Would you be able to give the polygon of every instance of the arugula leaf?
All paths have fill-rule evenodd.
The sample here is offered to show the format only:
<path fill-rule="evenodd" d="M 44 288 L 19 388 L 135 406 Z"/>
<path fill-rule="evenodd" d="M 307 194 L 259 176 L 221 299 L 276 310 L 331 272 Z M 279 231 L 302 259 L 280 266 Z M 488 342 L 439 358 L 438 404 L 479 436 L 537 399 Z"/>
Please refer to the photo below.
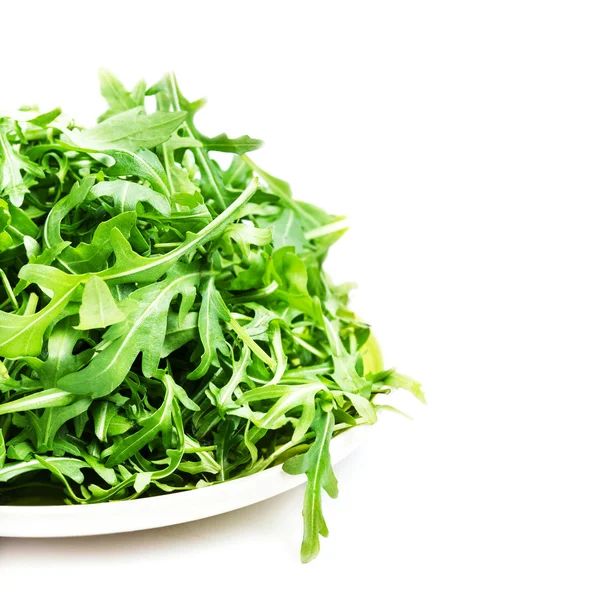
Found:
<path fill-rule="evenodd" d="M 202 358 L 199 365 L 188 375 L 188 379 L 197 379 L 203 377 L 211 365 L 216 367 L 220 364 L 218 352 L 227 355 L 230 349 L 219 321 L 229 322 L 231 317 L 229 311 L 215 285 L 214 278 L 210 277 L 203 280 L 200 290 L 202 301 L 197 319 L 200 339 L 202 341 L 203 351 Z"/>
<path fill-rule="evenodd" d="M 316 410 L 315 405 L 315 395 L 326 388 L 320 383 L 307 383 L 301 385 L 288 387 L 272 385 L 261 388 L 259 397 L 252 391 L 248 392 L 240 398 L 240 404 L 245 402 L 246 407 L 236 413 L 242 415 L 250 420 L 258 427 L 262 429 L 279 429 L 291 421 L 296 422 L 291 441 L 297 443 L 303 438 L 313 422 Z M 279 396 L 278 400 L 274 403 L 266 414 L 252 412 L 247 408 L 250 403 L 254 401 Z M 290 417 L 286 414 L 300 407 L 302 408 L 302 414 L 299 419 Z"/>
<path fill-rule="evenodd" d="M 0 355 L 9 358 L 15 358 L 19 356 L 36 356 L 40 354 L 43 344 L 43 337 L 46 329 L 60 314 L 74 294 L 83 280 L 80 276 L 66 274 L 53 268 L 41 265 L 28 264 L 21 269 L 20 276 L 23 280 L 34 283 L 47 290 L 52 294 L 52 299 L 46 306 L 36 313 L 19 315 L 0 311 Z"/>
<path fill-rule="evenodd" d="M 111 199 L 114 207 L 118 212 L 123 213 L 131 211 L 135 212 L 139 202 L 147 203 L 163 215 L 168 217 L 171 212 L 171 207 L 167 198 L 163 195 L 147 187 L 134 182 L 123 180 L 115 180 L 113 181 L 105 181 L 98 183 L 91 188 L 91 192 L 96 198 L 105 197 Z"/>
<path fill-rule="evenodd" d="M 94 403 L 92 407 L 92 414 L 94 422 L 94 432 L 99 441 L 106 442 L 109 436 L 109 429 L 112 418 L 115 416 L 119 409 L 118 405 L 109 401 L 102 401 Z"/>
<path fill-rule="evenodd" d="M 94 151 L 111 150 L 118 149 L 135 151 L 144 148 L 150 149 L 168 140 L 172 133 L 178 129 L 185 120 L 186 113 L 182 111 L 174 112 L 157 112 L 147 115 L 142 108 L 136 107 L 115 115 L 103 121 L 91 129 L 80 131 L 73 130 L 67 135 L 76 146 Z"/>
<path fill-rule="evenodd" d="M 41 417 L 32 414 L 30 417 L 31 423 L 36 436 L 36 448 L 38 452 L 47 452 L 53 449 L 54 439 L 60 428 L 67 422 L 86 412 L 92 402 L 91 398 L 80 398 L 66 406 L 46 408 Z"/>
<path fill-rule="evenodd" d="M 56 388 L 46 390 L 0 405 L 0 415 L 18 412 L 23 412 L 42 408 L 59 407 L 69 406 L 75 399 L 74 395 Z"/>
<path fill-rule="evenodd" d="M 243 154 L 260 148 L 264 143 L 260 140 L 254 139 L 248 136 L 243 136 L 232 139 L 223 133 L 215 137 L 209 138 L 205 136 L 199 135 L 198 138 L 202 143 L 203 147 L 208 150 L 239 154 Z"/>
<path fill-rule="evenodd" d="M 290 247 L 284 247 L 274 252 L 266 270 L 265 283 L 278 283 L 274 296 L 292 307 L 297 309 L 310 316 L 316 316 L 313 299 L 308 292 L 308 274 L 305 263 L 293 253 Z"/>
<path fill-rule="evenodd" d="M 150 150 L 142 148 L 136 151 L 124 149 L 105 149 L 102 153 L 107 155 L 113 160 L 113 164 L 105 170 L 107 175 L 115 177 L 135 176 L 149 183 L 152 189 L 167 197 L 170 195 L 167 185 L 166 174 L 164 167 L 156 155 Z"/>
<path fill-rule="evenodd" d="M 332 412 L 326 413 L 320 413 L 313 423 L 313 428 L 315 432 L 315 440 L 307 452 L 289 459 L 283 465 L 284 471 L 289 474 L 297 474 L 306 473 L 308 482 L 305 494 L 303 513 L 304 519 L 304 535 L 301 550 L 301 559 L 304 564 L 311 561 L 318 555 L 320 546 L 319 536 L 328 537 L 328 529 L 322 512 L 321 489 L 324 489 L 332 499 L 338 496 L 338 484 L 332 468 L 329 447 L 333 431 L 334 419 Z"/>
<path fill-rule="evenodd" d="M 168 309 L 175 295 L 190 293 L 190 287 L 198 285 L 200 277 L 195 266 L 178 264 L 170 272 L 165 280 L 139 289 L 129 295 L 129 299 L 135 303 L 132 307 L 125 321 L 111 326 L 104 337 L 109 343 L 105 349 L 99 352 L 85 368 L 80 371 L 66 375 L 59 380 L 60 387 L 75 394 L 86 394 L 91 392 L 92 397 L 96 398 L 108 395 L 122 383 L 139 353 L 142 353 L 142 372 L 145 377 L 152 377 L 157 370 L 166 333 Z"/>
<path fill-rule="evenodd" d="M 209 385 L 210 393 L 209 397 L 216 407 L 220 414 L 225 414 L 226 411 L 237 408 L 236 404 L 233 400 L 233 396 L 235 392 L 243 382 L 248 383 L 248 377 L 246 371 L 251 362 L 251 351 L 247 345 L 242 348 L 240 359 L 237 361 L 234 360 L 232 366 L 232 375 L 228 382 L 223 386 L 219 388 L 211 382 Z"/>
<path fill-rule="evenodd" d="M 82 298 L 81 305 L 79 311 L 80 323 L 74 328 L 84 330 L 99 328 L 105 328 L 125 320 L 125 314 L 119 309 L 106 283 L 100 278 L 94 275 L 85 283 Z"/>
<path fill-rule="evenodd" d="M 166 254 L 148 257 L 143 257 L 134 253 L 126 239 L 116 230 L 111 230 L 111 244 L 115 252 L 115 262 L 114 266 L 98 274 L 102 279 L 116 283 L 124 283 L 131 282 L 144 283 L 155 281 L 167 272 L 174 264 L 197 246 L 207 242 L 222 233 L 237 212 L 252 196 L 256 188 L 256 182 L 252 182 L 244 192 L 226 209 L 196 234 L 188 232 L 184 242 L 176 244 L 176 248 Z"/>
<path fill-rule="evenodd" d="M 109 105 L 109 110 L 105 112 L 99 120 L 102 121 L 114 115 L 139 106 L 143 106 L 145 88 L 145 84 L 142 80 L 132 92 L 128 92 L 125 87 L 117 77 L 106 69 L 100 69 L 99 73 L 100 87 L 101 93 Z M 138 92 L 141 91 L 141 96 Z"/>
<path fill-rule="evenodd" d="M 58 381 L 63 375 L 76 370 L 88 361 L 94 353 L 93 349 L 84 350 L 75 355 L 73 350 L 77 344 L 84 336 L 84 332 L 79 330 L 75 326 L 77 319 L 72 315 L 54 325 L 48 337 L 45 360 L 37 358 L 28 358 L 24 359 L 35 372 L 46 389 L 57 387 Z"/>
<path fill-rule="evenodd" d="M 29 187 L 27 181 L 23 178 L 22 171 L 37 177 L 44 177 L 44 172 L 39 166 L 17 151 L 10 142 L 7 136 L 7 132 L 11 129 L 9 123 L 5 120 L 0 119 L 0 194 L 8 196 L 12 204 L 18 207 L 22 205 Z"/>
<path fill-rule="evenodd" d="M 170 435 L 172 405 L 174 398 L 174 393 L 167 393 L 161 407 L 154 412 L 148 417 L 143 420 L 143 426 L 140 430 L 124 439 L 113 447 L 107 463 L 108 468 L 114 466 L 122 462 L 132 456 L 156 437 L 161 432 L 165 435 Z"/>
<path fill-rule="evenodd" d="M 278 249 L 289 246 L 293 246 L 296 252 L 301 253 L 307 247 L 308 243 L 301 225 L 294 212 L 288 208 L 284 208 L 278 217 L 271 223 L 274 247 Z"/>
<path fill-rule="evenodd" d="M 334 365 L 333 379 L 340 387 L 343 391 L 355 394 L 360 394 L 370 397 L 371 384 L 357 373 L 356 367 L 357 357 L 352 355 L 347 352 L 340 339 L 338 334 L 330 320 L 324 317 L 325 330 L 329 343 Z"/>
<path fill-rule="evenodd" d="M 6 449 L 4 437 L 4 436 L 1 428 L 0 431 L 0 470 L 1 470 L 5 463 L 6 457 Z"/>
<path fill-rule="evenodd" d="M 45 113 L 38 114 L 38 115 L 27 120 L 27 122 L 37 126 L 43 128 L 49 125 L 59 117 L 62 113 L 62 109 L 58 108 L 58 107 Z"/>
<path fill-rule="evenodd" d="M 79 483 L 83 483 L 84 476 L 80 469 L 88 467 L 87 463 L 79 459 L 58 456 L 56 457 L 48 457 L 44 460 L 37 459 L 15 463 L 5 463 L 4 467 L 0 469 L 0 482 L 6 482 L 21 475 L 35 471 L 48 469 L 48 465 L 54 468 L 64 475 Z"/>
<path fill-rule="evenodd" d="M 75 247 L 64 247 L 60 254 L 56 256 L 60 264 L 72 273 L 85 273 L 91 271 L 98 271 L 104 268 L 106 261 L 111 253 L 111 248 L 108 243 L 113 229 L 118 229 L 123 235 L 128 235 L 136 220 L 135 212 L 126 212 L 99 224 L 96 228 L 90 243 L 82 242 Z M 61 226 L 63 221 L 71 211 L 86 201 L 92 189 L 94 178 L 88 177 L 83 180 L 81 184 L 75 184 L 70 193 L 54 205 L 47 218 L 44 229 L 44 241 L 48 250 L 59 247 L 64 244 L 61 234 Z"/>
<path fill-rule="evenodd" d="M 198 312 L 189 312 L 182 320 L 179 314 L 171 311 L 167 316 L 167 330 L 161 356 L 161 358 L 165 358 L 189 342 L 195 340 L 198 336 Z"/>

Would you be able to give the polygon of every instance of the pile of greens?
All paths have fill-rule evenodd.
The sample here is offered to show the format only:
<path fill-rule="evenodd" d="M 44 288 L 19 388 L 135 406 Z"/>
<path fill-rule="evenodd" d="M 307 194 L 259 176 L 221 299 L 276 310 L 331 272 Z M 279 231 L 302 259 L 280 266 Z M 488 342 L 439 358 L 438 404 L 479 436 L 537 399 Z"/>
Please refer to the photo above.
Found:
<path fill-rule="evenodd" d="M 58 110 L 43 113 L 31 107 L 0 118 L 0 392 L 0 503 L 66 502 L 83 504 L 129 499 L 192 489 L 245 476 L 282 463 L 286 473 L 307 474 L 302 561 L 312 560 L 319 552 L 319 535 L 328 535 L 321 508 L 322 489 L 335 498 L 338 489 L 328 450 L 332 436 L 356 425 L 376 422 L 376 395 L 401 387 L 424 399 L 414 380 L 383 368 L 369 328 L 348 309 L 348 286 L 334 286 L 321 269 L 329 248 L 344 232 L 344 221 L 293 197 L 289 185 L 263 171 L 246 154 L 262 144 L 252 137 L 205 136 L 197 130 L 193 118 L 205 101 L 187 101 L 171 74 L 149 88 L 142 81 L 129 92 L 112 74 L 102 71 L 100 88 L 109 106 L 94 128 L 82 129 Z"/>

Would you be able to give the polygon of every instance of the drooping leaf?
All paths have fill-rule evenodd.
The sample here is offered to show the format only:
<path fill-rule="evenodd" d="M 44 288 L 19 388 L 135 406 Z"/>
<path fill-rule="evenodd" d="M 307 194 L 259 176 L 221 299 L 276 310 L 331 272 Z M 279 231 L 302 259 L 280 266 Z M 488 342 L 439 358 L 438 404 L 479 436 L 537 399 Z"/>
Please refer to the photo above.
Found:
<path fill-rule="evenodd" d="M 285 462 L 283 468 L 288 474 L 295 474 L 306 473 L 308 482 L 305 492 L 303 513 L 304 521 L 304 533 L 301 551 L 301 558 L 303 563 L 310 562 L 318 555 L 320 546 L 319 536 L 328 537 L 328 531 L 322 511 L 321 489 L 325 490 L 331 498 L 335 498 L 338 494 L 338 484 L 332 468 L 329 447 L 333 431 L 334 419 L 332 412 L 319 414 L 313 424 L 316 437 L 314 442 L 306 453 L 294 457 Z"/>

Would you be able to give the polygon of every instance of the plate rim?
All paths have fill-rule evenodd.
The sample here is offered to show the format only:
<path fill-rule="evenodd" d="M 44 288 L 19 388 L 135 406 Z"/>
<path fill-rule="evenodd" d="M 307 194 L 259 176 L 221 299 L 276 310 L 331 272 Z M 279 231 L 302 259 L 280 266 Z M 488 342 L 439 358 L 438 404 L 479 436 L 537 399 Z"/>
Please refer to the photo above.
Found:
<path fill-rule="evenodd" d="M 168 493 L 153 497 L 93 504 L 30 506 L 0 505 L 0 537 L 31 538 L 51 538 L 78 537 L 131 532 L 158 528 L 200 520 L 249 506 L 284 493 L 305 483 L 306 477 L 286 474 L 279 464 L 254 474 L 198 489 Z M 332 438 L 331 447 L 332 464 L 338 464 L 360 445 L 371 426 L 360 424 L 344 431 Z"/>

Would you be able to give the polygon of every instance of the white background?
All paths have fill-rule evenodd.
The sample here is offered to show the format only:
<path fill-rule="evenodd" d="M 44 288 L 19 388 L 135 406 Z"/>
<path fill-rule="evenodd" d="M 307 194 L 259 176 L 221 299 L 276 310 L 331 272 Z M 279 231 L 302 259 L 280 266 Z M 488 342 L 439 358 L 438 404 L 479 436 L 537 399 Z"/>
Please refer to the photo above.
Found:
<path fill-rule="evenodd" d="M 337 281 L 355 280 L 354 308 L 372 324 L 390 364 L 422 381 L 430 404 L 424 409 L 404 393 L 394 400 L 416 420 L 386 419 L 369 442 L 337 468 L 341 498 L 324 504 L 330 532 L 318 560 L 304 567 L 299 560 L 302 488 L 236 513 L 159 531 L 81 540 L 0 540 L 0 593 L 81 597 L 156 597 L 164 589 L 174 596 L 270 598 L 528 599 L 532 598 L 599 599 L 600 591 L 599 381 L 600 349 L 599 223 L 600 105 L 600 25 L 595 2 L 512 1 L 494 2 L 163 2 L 7 2 L 1 4 L 0 104 L 6 107 L 37 102 L 50 109 L 56 103 L 88 122 L 103 109 L 95 78 L 97 66 L 108 66 L 130 84 L 174 68 L 186 95 L 210 97 L 197 122 L 206 133 L 251 134 L 268 142 L 254 157 L 266 169 L 291 182 L 297 197 L 352 217 L 353 228 L 333 252 L 327 268 Z"/>

